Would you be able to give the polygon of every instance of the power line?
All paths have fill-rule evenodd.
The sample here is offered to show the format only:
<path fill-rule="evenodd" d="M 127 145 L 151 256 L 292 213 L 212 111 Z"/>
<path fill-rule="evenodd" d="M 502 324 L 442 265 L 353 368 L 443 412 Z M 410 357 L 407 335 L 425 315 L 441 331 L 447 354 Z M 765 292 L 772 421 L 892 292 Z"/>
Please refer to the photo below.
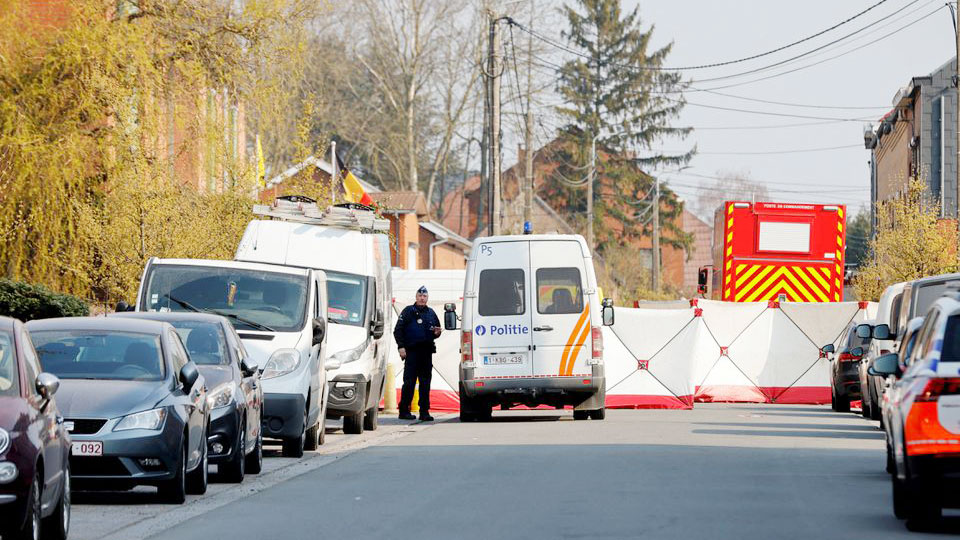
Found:
<path fill-rule="evenodd" d="M 719 92 L 707 89 L 699 90 L 700 91 L 711 94 L 747 101 L 769 104 L 801 108 L 824 109 L 851 110 L 868 110 L 889 109 L 889 106 L 834 106 L 822 105 L 802 104 L 760 99 Z"/>
<path fill-rule="evenodd" d="M 774 54 L 816 38 L 832 31 L 864 15 L 887 1 L 881 0 L 866 9 L 830 27 L 796 41 L 768 51 L 733 60 L 691 66 L 677 67 L 649 66 L 626 66 L 630 69 L 641 69 L 665 71 L 686 71 L 719 67 L 748 61 Z M 587 59 L 593 59 L 588 56 L 564 45 L 552 39 L 542 35 L 522 25 L 511 18 L 507 17 L 507 22 L 512 26 L 516 26 L 523 31 L 544 42 L 558 48 Z"/>
<path fill-rule="evenodd" d="M 863 144 L 853 144 L 851 145 L 845 145 L 829 147 L 825 147 L 801 149 L 762 151 L 756 151 L 738 152 L 734 151 L 716 152 L 696 152 L 700 155 L 769 155 L 786 154 L 807 153 L 829 151 L 857 148 L 862 148 Z"/>
<path fill-rule="evenodd" d="M 667 97 L 663 97 L 665 100 L 692 106 L 733 112 L 782 117 L 843 122 L 859 122 L 870 121 L 873 117 L 859 117 L 845 118 L 804 115 L 789 113 L 782 113 L 770 111 L 761 111 L 755 110 L 704 104 L 675 99 Z"/>

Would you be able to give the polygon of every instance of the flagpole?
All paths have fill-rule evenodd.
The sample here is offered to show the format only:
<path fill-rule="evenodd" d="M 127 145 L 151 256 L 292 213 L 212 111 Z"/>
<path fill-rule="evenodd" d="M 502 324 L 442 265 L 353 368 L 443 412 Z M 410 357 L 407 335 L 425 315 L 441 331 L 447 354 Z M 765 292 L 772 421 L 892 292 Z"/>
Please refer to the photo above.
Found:
<path fill-rule="evenodd" d="M 335 205 L 335 195 L 337 182 L 339 178 L 339 165 L 336 152 L 336 142 L 332 140 L 330 145 L 331 149 L 331 171 L 332 169 L 331 178 L 331 205 Z"/>

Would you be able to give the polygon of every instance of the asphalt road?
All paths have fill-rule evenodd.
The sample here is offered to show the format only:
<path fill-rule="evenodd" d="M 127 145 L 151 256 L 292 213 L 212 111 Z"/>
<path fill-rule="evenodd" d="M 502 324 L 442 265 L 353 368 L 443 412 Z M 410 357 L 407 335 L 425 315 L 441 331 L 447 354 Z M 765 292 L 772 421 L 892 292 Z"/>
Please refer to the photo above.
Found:
<path fill-rule="evenodd" d="M 698 405 L 694 411 L 609 411 L 606 421 L 573 422 L 570 414 L 551 411 L 495 413 L 493 423 L 461 424 L 452 416 L 434 424 L 406 425 L 391 422 L 376 433 L 357 438 L 330 433 L 326 448 L 301 460 L 268 459 L 266 472 L 239 486 L 214 484 L 206 497 L 193 497 L 182 507 L 155 504 L 150 493 L 77 496 L 72 539 L 110 538 L 209 539 L 227 538 L 344 539 L 406 538 L 427 539 L 554 538 L 801 539 L 926 537 L 909 531 L 891 515 L 890 481 L 884 470 L 883 436 L 874 423 L 818 406 Z M 951 511 L 933 537 L 960 533 L 960 514 Z"/>

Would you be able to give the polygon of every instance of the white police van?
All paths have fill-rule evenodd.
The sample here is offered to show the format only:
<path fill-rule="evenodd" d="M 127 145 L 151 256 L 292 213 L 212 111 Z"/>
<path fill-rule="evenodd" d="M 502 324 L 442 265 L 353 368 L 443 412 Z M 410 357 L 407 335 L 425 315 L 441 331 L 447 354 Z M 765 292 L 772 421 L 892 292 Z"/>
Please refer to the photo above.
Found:
<path fill-rule="evenodd" d="M 467 263 L 463 301 L 460 376 L 461 421 L 488 420 L 494 406 L 574 406 L 574 419 L 604 419 L 605 381 L 601 325 L 613 323 L 613 310 L 611 301 L 600 299 L 591 253 L 583 237 L 578 235 L 521 235 L 477 238 Z M 445 328 L 456 329 L 457 317 L 452 303 L 445 306 Z"/>

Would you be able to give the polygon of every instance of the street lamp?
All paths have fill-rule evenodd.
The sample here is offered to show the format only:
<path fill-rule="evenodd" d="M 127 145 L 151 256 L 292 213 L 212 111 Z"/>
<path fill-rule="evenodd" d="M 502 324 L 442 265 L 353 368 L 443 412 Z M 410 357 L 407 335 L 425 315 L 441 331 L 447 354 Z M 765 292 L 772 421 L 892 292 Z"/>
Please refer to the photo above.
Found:
<path fill-rule="evenodd" d="M 654 177 L 655 185 L 652 206 L 653 213 L 652 218 L 652 241 L 651 252 L 652 256 L 651 281 L 651 287 L 654 292 L 659 292 L 660 271 L 659 234 L 659 179 Z M 593 211 L 593 187 L 596 170 L 596 145 L 601 133 L 593 136 L 591 143 L 590 166 L 588 175 L 587 210 L 587 242 L 590 249 L 594 250 Z M 613 137 L 629 133 L 629 130 L 621 130 L 606 136 Z"/>

